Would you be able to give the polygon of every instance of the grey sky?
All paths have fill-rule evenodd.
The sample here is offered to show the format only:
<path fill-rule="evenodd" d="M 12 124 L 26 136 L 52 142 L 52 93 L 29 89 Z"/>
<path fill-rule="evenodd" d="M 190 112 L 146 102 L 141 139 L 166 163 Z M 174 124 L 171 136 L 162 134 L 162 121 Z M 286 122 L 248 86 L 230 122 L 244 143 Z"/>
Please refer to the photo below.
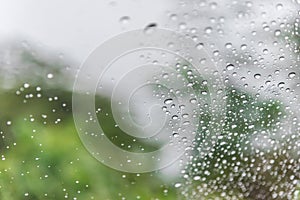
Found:
<path fill-rule="evenodd" d="M 14 0 L 0 0 L 0 41 L 13 37 L 19 37 L 27 39 L 34 42 L 38 42 L 50 49 L 60 51 L 78 62 L 82 62 L 84 58 L 88 56 L 88 53 L 105 40 L 123 31 L 146 27 L 148 23 L 161 21 L 166 10 L 168 1 L 153 0 L 149 1 L 143 0 L 130 0 L 114 1 L 104 0 L 100 1 L 68 0 L 64 1 L 56 0 L 49 1 L 27 0 L 20 1 Z M 119 21 L 122 16 L 129 16 L 130 20 L 128 24 L 124 25 Z"/>

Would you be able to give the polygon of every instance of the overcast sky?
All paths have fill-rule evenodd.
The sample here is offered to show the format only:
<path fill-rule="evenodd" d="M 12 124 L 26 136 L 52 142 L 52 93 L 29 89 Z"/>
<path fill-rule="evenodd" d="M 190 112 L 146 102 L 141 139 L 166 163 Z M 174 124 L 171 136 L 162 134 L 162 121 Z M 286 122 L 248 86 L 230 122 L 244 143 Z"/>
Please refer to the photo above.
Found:
<path fill-rule="evenodd" d="M 67 0 L 63 1 L 57 0 L 46 1 L 30 0 L 24 0 L 20 1 L 14 0 L 0 0 L 0 42 L 12 38 L 20 38 L 29 39 L 29 42 L 38 42 L 50 50 L 61 51 L 57 53 L 63 53 L 78 62 L 82 62 L 94 48 L 105 40 L 123 31 L 144 27 L 151 22 L 161 22 L 168 8 L 167 1 L 155 0 L 148 1 L 146 0 L 124 0 L 120 1 L 104 0 L 99 1 L 93 0 L 88 1 L 82 0 Z M 120 20 L 123 16 L 130 16 L 130 21 L 126 25 L 121 23 Z"/>

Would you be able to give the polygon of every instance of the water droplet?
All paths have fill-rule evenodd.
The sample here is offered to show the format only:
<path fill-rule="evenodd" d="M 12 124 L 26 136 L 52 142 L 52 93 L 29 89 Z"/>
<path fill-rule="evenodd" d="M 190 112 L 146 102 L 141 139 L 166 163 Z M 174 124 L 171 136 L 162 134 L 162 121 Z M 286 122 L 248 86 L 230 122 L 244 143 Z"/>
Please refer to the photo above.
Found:
<path fill-rule="evenodd" d="M 201 91 L 202 96 L 203 95 L 207 95 L 209 93 L 206 91 Z"/>
<path fill-rule="evenodd" d="M 254 77 L 255 79 L 259 79 L 261 76 L 261 74 L 258 74 L 258 73 L 254 75 Z"/>
<path fill-rule="evenodd" d="M 173 101 L 174 100 L 170 98 L 168 100 L 167 98 L 164 102 L 166 105 L 167 103 L 167 105 L 172 103 Z"/>
<path fill-rule="evenodd" d="M 180 29 L 182 30 L 186 29 L 187 26 L 186 23 L 180 23 L 179 26 Z"/>
<path fill-rule="evenodd" d="M 181 183 L 175 183 L 174 187 L 175 185 L 175 188 L 177 188 L 181 187 Z"/>
<path fill-rule="evenodd" d="M 264 26 L 263 29 L 265 31 L 269 31 L 270 29 L 270 27 L 268 26 Z"/>
<path fill-rule="evenodd" d="M 292 72 L 288 74 L 289 79 L 290 78 L 294 78 L 296 75 L 296 73 L 294 72 Z"/>
<path fill-rule="evenodd" d="M 233 70 L 235 68 L 233 64 L 228 64 L 226 67 L 227 70 Z"/>
<path fill-rule="evenodd" d="M 164 73 L 163 72 L 162 77 L 166 79 L 170 77 L 169 76 L 168 73 Z"/>
<path fill-rule="evenodd" d="M 172 118 L 174 120 L 178 119 L 178 116 L 177 115 L 173 115 Z"/>
<path fill-rule="evenodd" d="M 29 88 L 30 86 L 30 84 L 26 83 L 24 83 L 24 88 Z"/>
<path fill-rule="evenodd" d="M 182 117 L 186 119 L 186 117 L 187 119 L 189 115 L 187 114 L 183 114 Z"/>
<path fill-rule="evenodd" d="M 275 30 L 274 34 L 275 36 L 279 36 L 281 33 L 281 31 L 279 30 Z"/>
<path fill-rule="evenodd" d="M 212 28 L 210 27 L 206 27 L 204 31 L 206 32 L 204 33 L 210 34 L 212 32 Z"/>
<path fill-rule="evenodd" d="M 55 76 L 51 73 L 48 73 L 47 76 L 48 79 L 51 79 Z"/>
<path fill-rule="evenodd" d="M 218 56 L 220 52 L 217 50 L 216 49 L 213 53 L 214 56 Z"/>
<path fill-rule="evenodd" d="M 196 104 L 197 102 L 196 98 L 192 98 L 191 100 L 190 98 L 190 102 L 193 104 Z"/>
<path fill-rule="evenodd" d="M 232 48 L 232 44 L 230 43 L 226 43 L 225 46 L 227 49 Z"/>
<path fill-rule="evenodd" d="M 203 43 L 198 43 L 196 46 L 196 48 L 200 50 L 201 49 L 205 46 L 204 45 Z"/>
<path fill-rule="evenodd" d="M 268 54 L 268 49 L 263 49 L 263 53 L 266 54 Z"/>
<path fill-rule="evenodd" d="M 283 6 L 280 2 L 279 4 L 276 5 L 276 9 L 278 10 L 282 10 Z"/>
<path fill-rule="evenodd" d="M 153 31 L 157 28 L 157 24 L 155 23 L 151 23 L 149 24 L 144 28 L 144 32 L 147 34 L 149 34 L 153 33 Z"/>
<path fill-rule="evenodd" d="M 217 8 L 217 3 L 216 2 L 212 2 L 211 4 L 210 2 L 210 8 L 214 10 L 215 9 Z"/>
<path fill-rule="evenodd" d="M 286 85 L 285 84 L 284 82 L 280 82 L 279 84 L 278 82 L 278 87 L 281 88 L 282 88 Z"/>
<path fill-rule="evenodd" d="M 242 44 L 241 46 L 241 50 L 246 50 L 247 46 L 246 44 Z"/>
<path fill-rule="evenodd" d="M 179 135 L 178 133 L 173 133 L 173 135 L 172 133 L 173 137 L 177 138 Z"/>
<path fill-rule="evenodd" d="M 194 34 L 197 32 L 197 29 L 195 28 L 191 28 L 190 31 L 193 35 Z"/>
<path fill-rule="evenodd" d="M 170 17 L 171 20 L 176 21 L 178 17 L 177 16 L 176 14 L 171 14 Z"/>
<path fill-rule="evenodd" d="M 247 7 L 252 7 L 253 3 L 251 1 L 247 1 L 246 4 Z"/>
<path fill-rule="evenodd" d="M 119 21 L 120 21 L 121 24 L 125 25 L 129 23 L 130 19 L 130 17 L 128 16 L 125 16 L 121 17 Z"/>

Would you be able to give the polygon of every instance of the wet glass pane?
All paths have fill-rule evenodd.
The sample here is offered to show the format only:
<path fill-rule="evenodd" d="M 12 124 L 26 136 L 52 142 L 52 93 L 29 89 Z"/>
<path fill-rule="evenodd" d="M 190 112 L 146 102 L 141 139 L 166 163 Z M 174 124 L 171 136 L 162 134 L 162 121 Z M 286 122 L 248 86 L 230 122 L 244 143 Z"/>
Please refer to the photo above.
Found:
<path fill-rule="evenodd" d="M 300 16 L 300 0 L 262 1 L 212 0 L 174 0 L 158 1 L 134 0 L 72 1 L 2 0 L 0 9 L 0 199 L 6 200 L 17 199 L 96 199 L 141 199 L 162 200 L 185 199 L 189 200 L 210 199 L 266 200 L 277 199 L 300 199 L 300 38 L 299 30 Z"/>

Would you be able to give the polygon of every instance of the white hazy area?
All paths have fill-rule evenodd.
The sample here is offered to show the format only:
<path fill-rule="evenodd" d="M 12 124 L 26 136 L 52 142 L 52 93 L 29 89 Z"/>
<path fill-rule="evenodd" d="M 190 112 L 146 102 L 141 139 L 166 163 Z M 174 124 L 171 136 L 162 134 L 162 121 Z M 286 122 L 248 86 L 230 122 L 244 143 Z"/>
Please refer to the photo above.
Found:
<path fill-rule="evenodd" d="M 68 0 L 64 1 L 56 0 L 47 1 L 27 0 L 20 1 L 16 0 L 0 0 L 0 41 L 6 40 L 10 38 L 20 37 L 28 40 L 32 42 L 36 42 L 49 49 L 59 51 L 69 57 L 78 62 L 82 62 L 89 54 L 93 50 L 100 44 L 113 36 L 122 32 L 134 29 L 139 29 L 143 28 L 149 24 L 154 22 L 158 23 L 163 20 L 167 7 L 168 1 L 153 0 L 149 1 L 143 0 L 133 0 L 111 1 L 105 0 L 97 1 L 93 0 L 89 1 L 81 0 Z M 120 19 L 126 16 L 130 17 L 128 23 L 122 23 Z"/>

